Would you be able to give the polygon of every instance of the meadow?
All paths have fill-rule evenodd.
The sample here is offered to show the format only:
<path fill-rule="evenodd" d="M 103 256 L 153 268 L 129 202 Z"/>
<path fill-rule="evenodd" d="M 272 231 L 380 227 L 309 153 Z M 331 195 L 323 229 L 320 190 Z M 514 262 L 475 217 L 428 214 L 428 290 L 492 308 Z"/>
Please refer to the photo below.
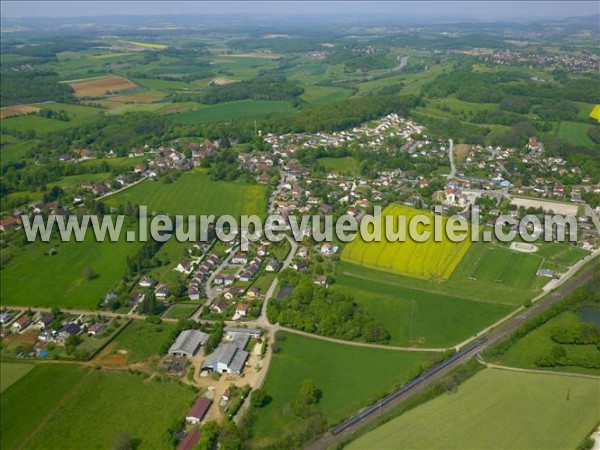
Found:
<path fill-rule="evenodd" d="M 164 345 L 169 341 L 171 331 L 177 326 L 173 323 L 164 322 L 158 325 L 150 324 L 140 320 L 132 320 L 122 332 L 115 338 L 111 344 L 111 350 L 117 352 L 122 350 L 126 351 L 127 359 L 128 363 L 146 360 L 152 356 L 159 355 Z"/>
<path fill-rule="evenodd" d="M 119 76 L 114 76 L 110 75 L 101 77 L 93 78 L 82 80 L 74 80 L 66 82 L 73 88 L 76 96 L 80 98 L 89 97 L 101 97 L 107 95 L 107 94 L 134 88 L 136 85 L 126 78 Z"/>
<path fill-rule="evenodd" d="M 402 346 L 427 347 L 433 348 L 450 347 L 463 341 L 482 329 L 510 313 L 514 307 L 506 304 L 495 303 L 487 299 L 473 300 L 462 298 L 459 292 L 449 293 L 431 292 L 405 286 L 401 288 L 392 284 L 386 284 L 385 280 L 370 279 L 367 281 L 344 273 L 345 266 L 338 270 L 333 288 L 351 296 L 367 313 L 386 328 L 391 334 L 390 345 Z"/>
<path fill-rule="evenodd" d="M 486 369 L 459 386 L 456 393 L 446 393 L 396 418 L 351 442 L 347 449 L 391 449 L 404 448 L 417 449 L 450 448 L 491 449 L 575 449 L 597 424 L 600 419 L 598 404 L 600 388 L 597 380 L 554 375 L 523 373 Z"/>
<path fill-rule="evenodd" d="M 278 344 L 281 350 L 274 354 L 264 386 L 265 391 L 272 400 L 261 409 L 252 409 L 251 416 L 254 446 L 263 446 L 274 442 L 288 433 L 292 433 L 302 426 L 303 420 L 287 411 L 289 405 L 297 395 L 303 381 L 311 378 L 323 395 L 316 406 L 328 422 L 335 423 L 342 420 L 353 412 L 367 405 L 396 386 L 403 384 L 424 364 L 436 356 L 430 354 L 361 348 L 333 343 L 285 332 Z"/>
<path fill-rule="evenodd" d="M 358 235 L 352 242 L 345 246 L 341 256 L 342 260 L 371 268 L 388 271 L 399 274 L 428 279 L 448 279 L 467 251 L 471 243 L 468 238 L 458 243 L 450 241 L 444 232 L 442 240 L 438 242 L 434 241 L 433 227 L 434 217 L 432 213 L 398 205 L 389 205 L 382 213 L 379 220 L 375 225 L 381 232 L 381 241 L 366 242 Z M 428 231 L 432 234 L 426 242 L 415 242 L 408 233 L 408 224 L 414 216 L 419 214 L 426 216 L 430 219 L 430 224 L 419 228 L 424 232 Z M 406 218 L 404 225 L 400 225 L 405 232 L 406 240 L 402 242 L 392 242 L 387 240 L 385 232 L 386 224 L 385 216 L 392 218 L 391 222 L 392 226 L 391 231 L 398 229 L 397 218 L 402 216 Z M 447 223 L 447 217 L 442 217 L 443 223 Z"/>
<path fill-rule="evenodd" d="M 66 121 L 44 117 L 36 114 L 32 114 L 23 116 L 15 116 L 6 118 L 1 121 L 1 127 L 20 131 L 35 130 L 36 134 L 42 134 L 57 130 L 72 128 L 92 120 L 99 115 L 102 109 L 87 106 L 66 104 L 62 103 L 48 103 L 42 104 L 30 105 L 43 110 L 53 110 L 55 111 L 64 110 L 67 114 L 70 120 Z"/>
<path fill-rule="evenodd" d="M 2 431 L 0 435 L 0 448 L 17 448 L 35 429 L 41 421 L 52 415 L 61 404 L 61 401 L 90 371 L 71 365 L 46 364 L 37 366 L 27 374 L 4 391 L 0 399 L 0 420 Z"/>
<path fill-rule="evenodd" d="M 4 264 L 0 273 L 1 286 L 0 288 L 2 305 L 38 306 L 43 307 L 63 307 L 96 309 L 98 303 L 118 282 L 126 271 L 126 256 L 135 253 L 141 245 L 139 242 L 125 242 L 125 232 L 121 232 L 121 240 L 113 243 L 107 239 L 103 242 L 96 242 L 90 231 L 83 242 L 74 241 L 64 242 L 54 238 L 49 242 L 35 241 L 26 245 L 12 246 L 10 252 L 10 261 Z M 90 267 L 97 276 L 92 279 L 86 279 L 83 271 Z"/>
<path fill-rule="evenodd" d="M 272 114 L 289 113 L 293 113 L 296 111 L 289 102 L 273 100 L 240 100 L 207 106 L 203 106 L 194 111 L 180 113 L 173 117 L 175 121 L 183 123 L 204 123 L 226 121 L 230 121 L 242 118 L 253 117 L 264 117 Z"/>
<path fill-rule="evenodd" d="M 196 172 L 189 172 L 181 175 L 173 183 L 167 184 L 161 181 L 147 180 L 133 187 L 106 199 L 108 205 L 124 204 L 129 201 L 139 205 L 147 205 L 149 212 L 160 212 L 172 214 L 213 214 L 217 216 L 227 214 L 239 217 L 240 214 L 266 214 L 266 188 L 263 186 L 221 181 L 212 181 L 207 174 Z"/>
<path fill-rule="evenodd" d="M 198 308 L 198 304 L 174 304 L 165 313 L 164 317 L 171 319 L 186 319 Z"/>
<path fill-rule="evenodd" d="M 495 363 L 515 367 L 519 367 L 529 369 L 541 369 L 533 362 L 536 358 L 550 353 L 552 349 L 559 346 L 565 349 L 569 357 L 575 357 L 582 356 L 586 354 L 597 354 L 599 351 L 596 345 L 569 345 L 559 344 L 551 339 L 552 331 L 554 327 L 572 327 L 582 322 L 579 311 L 566 311 L 531 331 L 520 339 L 505 352 Z M 548 370 L 586 373 L 600 375 L 600 369 L 594 369 L 575 366 L 557 366 L 555 367 L 544 367 L 543 370 Z"/>
<path fill-rule="evenodd" d="M 359 168 L 358 161 L 353 157 L 346 157 L 340 158 L 326 157 L 318 159 L 318 165 L 323 167 L 327 170 L 336 172 L 340 174 L 347 175 L 359 175 Z"/>
<path fill-rule="evenodd" d="M 150 381 L 143 376 L 122 372 L 106 372 L 96 371 L 86 378 L 83 384 L 69 394 L 69 401 L 64 403 L 50 418 L 48 422 L 30 438 L 24 448 L 29 449 L 80 449 L 83 441 L 87 448 L 113 448 L 114 437 L 119 433 L 126 433 L 134 440 L 136 449 L 172 449 L 165 439 L 165 433 L 168 427 L 181 420 L 197 395 L 194 391 L 175 382 L 164 382 L 157 379 Z"/>
<path fill-rule="evenodd" d="M 32 370 L 36 366 L 32 364 L 7 362 L 3 361 L 0 365 L 0 393 L 4 392 L 8 388 L 19 380 Z"/>
<path fill-rule="evenodd" d="M 585 123 L 562 121 L 558 123 L 556 136 L 570 144 L 594 148 L 594 143 L 590 138 L 587 133 L 591 125 L 585 124 Z"/>

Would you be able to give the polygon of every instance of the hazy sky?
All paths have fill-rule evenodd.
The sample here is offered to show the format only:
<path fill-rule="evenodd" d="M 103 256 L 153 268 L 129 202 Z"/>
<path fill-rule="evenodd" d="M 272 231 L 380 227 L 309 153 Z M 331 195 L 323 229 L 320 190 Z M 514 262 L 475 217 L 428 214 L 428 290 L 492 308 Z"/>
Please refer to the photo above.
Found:
<path fill-rule="evenodd" d="M 600 12 L 600 1 L 562 1 L 558 2 L 542 1 L 489 1 L 459 2 L 445 1 L 431 2 L 427 1 L 415 2 L 362 2 L 306 1 L 287 2 L 281 1 L 222 1 L 216 2 L 142 1 L 27 1 L 1 0 L 1 15 L 6 18 L 33 17 L 65 17 L 123 15 L 147 15 L 228 14 L 290 14 L 339 14 L 357 16 L 379 15 L 386 16 L 449 18 L 465 17 L 500 20 L 510 18 L 514 19 L 535 18 L 555 18 L 596 14 Z"/>

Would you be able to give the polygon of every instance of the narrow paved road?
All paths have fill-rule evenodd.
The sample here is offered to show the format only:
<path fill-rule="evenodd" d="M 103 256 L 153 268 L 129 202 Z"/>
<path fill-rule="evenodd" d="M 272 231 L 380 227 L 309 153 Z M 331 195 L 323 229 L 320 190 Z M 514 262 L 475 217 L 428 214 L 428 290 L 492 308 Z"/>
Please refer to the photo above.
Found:
<path fill-rule="evenodd" d="M 454 178 L 456 173 L 456 167 L 454 161 L 453 146 L 454 148 L 453 140 L 449 138 L 449 145 L 448 154 L 450 162 L 451 167 L 451 171 L 447 178 L 451 179 Z"/>

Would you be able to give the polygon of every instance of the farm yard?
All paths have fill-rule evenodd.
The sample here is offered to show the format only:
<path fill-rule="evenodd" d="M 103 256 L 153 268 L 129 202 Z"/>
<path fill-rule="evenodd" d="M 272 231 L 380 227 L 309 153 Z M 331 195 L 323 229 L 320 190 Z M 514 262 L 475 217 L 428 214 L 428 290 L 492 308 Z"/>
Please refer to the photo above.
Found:
<path fill-rule="evenodd" d="M 221 181 L 211 181 L 209 175 L 195 171 L 182 174 L 172 184 L 166 184 L 160 181 L 145 181 L 123 192 L 107 198 L 106 203 L 110 205 L 124 204 L 129 201 L 139 205 L 147 205 L 149 212 L 160 212 L 172 214 L 213 214 L 217 216 L 228 214 L 236 216 L 243 214 L 266 214 L 266 206 L 265 187 L 263 186 Z"/>
<path fill-rule="evenodd" d="M 413 352 L 400 352 L 347 346 L 283 332 L 276 344 L 279 350 L 274 353 L 270 368 L 265 381 L 264 388 L 271 401 L 262 408 L 253 410 L 249 419 L 252 424 L 252 441 L 253 447 L 273 445 L 279 440 L 297 432 L 302 429 L 306 422 L 288 411 L 304 380 L 313 379 L 317 388 L 322 392 L 317 408 L 329 424 L 337 423 L 353 412 L 368 404 L 394 387 L 402 384 L 412 377 L 421 366 L 428 363 L 438 355 Z"/>
<path fill-rule="evenodd" d="M 81 80 L 76 80 L 66 81 L 73 89 L 75 91 L 75 95 L 80 98 L 95 97 L 102 97 L 108 94 L 134 88 L 136 85 L 125 77 L 110 75 L 112 76 L 106 76 Z"/>
<path fill-rule="evenodd" d="M 434 219 L 432 213 L 398 205 L 390 205 L 382 213 L 376 225 L 381 231 L 381 241 L 366 242 L 359 236 L 345 247 L 342 254 L 342 260 L 367 267 L 419 278 L 444 280 L 449 278 L 469 248 L 471 240 L 466 239 L 458 243 L 450 241 L 445 234 L 440 242 L 434 242 L 433 225 Z M 413 240 L 408 233 L 408 223 L 419 213 L 429 218 L 430 224 L 422 227 L 423 232 L 430 232 L 430 238 L 425 242 L 420 243 Z M 387 222 L 393 224 L 390 231 L 394 232 L 398 227 L 397 217 L 405 216 L 406 220 L 401 229 L 405 231 L 405 242 L 391 242 L 386 239 L 385 231 Z M 388 222 L 386 216 L 392 219 Z M 444 225 L 447 219 L 443 217 Z"/>
<path fill-rule="evenodd" d="M 409 411 L 351 442 L 347 449 L 364 449 L 368 448 L 387 449 L 403 448 L 420 449 L 444 448 L 547 449 L 575 449 L 600 420 L 598 405 L 600 387 L 597 380 L 555 375 L 523 373 L 491 369 L 486 369 L 459 386 L 457 392 L 449 392 Z"/>

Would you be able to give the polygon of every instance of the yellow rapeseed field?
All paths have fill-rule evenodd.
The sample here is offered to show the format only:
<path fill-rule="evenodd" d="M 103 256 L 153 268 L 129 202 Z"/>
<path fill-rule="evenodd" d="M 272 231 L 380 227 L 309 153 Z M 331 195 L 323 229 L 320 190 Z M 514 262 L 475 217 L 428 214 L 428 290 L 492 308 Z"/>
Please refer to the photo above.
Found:
<path fill-rule="evenodd" d="M 378 225 L 382 231 L 382 238 L 380 242 L 375 241 L 365 242 L 359 235 L 343 249 L 341 260 L 371 268 L 393 272 L 398 274 L 427 279 L 448 279 L 467 251 L 471 243 L 469 237 L 461 242 L 452 242 L 444 232 L 441 242 L 435 242 L 433 231 L 434 215 L 430 212 L 399 205 L 389 205 L 381 214 L 382 219 Z M 390 242 L 385 237 L 385 216 L 391 216 L 395 219 L 392 223 L 397 224 L 397 217 L 406 215 L 406 240 L 402 242 Z M 418 214 L 427 215 L 430 220 L 430 226 L 419 225 L 418 232 L 431 231 L 431 236 L 426 242 L 415 242 L 409 235 L 408 228 L 411 218 Z M 445 227 L 447 218 L 443 216 L 442 221 Z M 397 225 L 392 229 L 396 231 Z"/>
<path fill-rule="evenodd" d="M 590 117 L 600 122 L 600 105 L 595 105 L 595 106 L 591 113 L 590 112 Z"/>

